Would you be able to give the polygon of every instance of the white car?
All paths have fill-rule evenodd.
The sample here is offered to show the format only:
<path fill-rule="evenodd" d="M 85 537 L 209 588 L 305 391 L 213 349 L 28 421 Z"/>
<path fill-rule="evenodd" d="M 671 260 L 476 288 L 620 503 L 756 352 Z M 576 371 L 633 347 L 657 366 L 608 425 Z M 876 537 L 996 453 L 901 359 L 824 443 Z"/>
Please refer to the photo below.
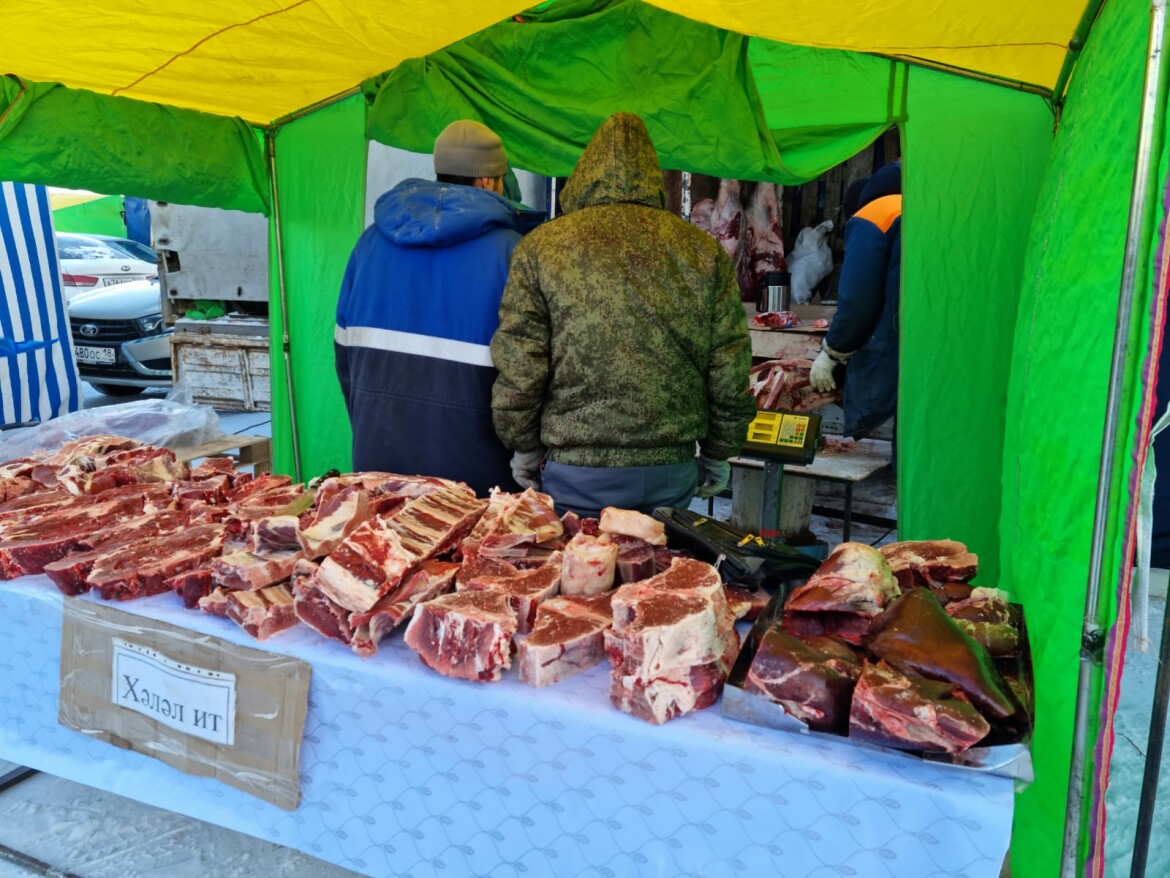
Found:
<path fill-rule="evenodd" d="M 103 394 L 114 396 L 138 395 L 144 388 L 169 387 L 172 382 L 170 340 L 173 330 L 165 326 L 161 310 L 160 287 L 157 278 L 77 294 L 67 302 L 75 355 L 81 378 Z"/>
<path fill-rule="evenodd" d="M 81 292 L 146 279 L 157 275 L 158 269 L 156 264 L 132 257 L 123 250 L 94 236 L 69 233 L 57 233 L 56 238 L 65 294 L 68 299 Z"/>

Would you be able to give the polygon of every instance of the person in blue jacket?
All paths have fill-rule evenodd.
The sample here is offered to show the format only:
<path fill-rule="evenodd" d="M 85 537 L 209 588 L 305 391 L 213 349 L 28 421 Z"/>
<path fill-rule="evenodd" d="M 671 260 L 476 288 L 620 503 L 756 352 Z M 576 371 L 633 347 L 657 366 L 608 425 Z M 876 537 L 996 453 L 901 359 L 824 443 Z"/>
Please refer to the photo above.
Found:
<path fill-rule="evenodd" d="M 810 374 L 810 382 L 817 391 L 826 392 L 836 389 L 835 369 L 846 363 L 843 388 L 844 434 L 857 437 L 869 433 L 896 412 L 898 378 L 898 317 L 900 286 L 902 197 L 900 193 L 900 162 L 879 170 L 861 192 L 858 211 L 847 221 L 845 232 L 845 253 L 838 293 L 837 313 L 825 337 Z"/>
<path fill-rule="evenodd" d="M 436 139 L 433 156 L 437 180 L 406 179 L 377 199 L 374 222 L 357 241 L 344 275 L 336 315 L 335 344 L 336 369 L 353 429 L 352 464 L 354 471 L 381 471 L 438 476 L 465 482 L 481 496 L 496 486 L 508 491 L 519 490 L 511 474 L 511 454 L 497 437 L 492 423 L 491 394 L 496 374 L 488 345 L 499 323 L 498 311 L 513 248 L 539 215 L 507 200 L 503 195 L 507 160 L 501 139 L 481 123 L 464 120 L 452 123 Z"/>

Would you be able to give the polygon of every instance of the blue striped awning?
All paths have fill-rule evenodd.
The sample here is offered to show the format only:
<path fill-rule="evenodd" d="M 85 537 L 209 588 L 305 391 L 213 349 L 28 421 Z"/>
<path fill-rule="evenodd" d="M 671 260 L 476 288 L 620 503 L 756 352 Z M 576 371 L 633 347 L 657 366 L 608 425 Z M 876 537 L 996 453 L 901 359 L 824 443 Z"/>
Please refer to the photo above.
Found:
<path fill-rule="evenodd" d="M 81 408 L 79 378 L 74 358 L 48 197 L 45 187 L 0 182 L 0 426 L 31 421 L 43 421 Z"/>

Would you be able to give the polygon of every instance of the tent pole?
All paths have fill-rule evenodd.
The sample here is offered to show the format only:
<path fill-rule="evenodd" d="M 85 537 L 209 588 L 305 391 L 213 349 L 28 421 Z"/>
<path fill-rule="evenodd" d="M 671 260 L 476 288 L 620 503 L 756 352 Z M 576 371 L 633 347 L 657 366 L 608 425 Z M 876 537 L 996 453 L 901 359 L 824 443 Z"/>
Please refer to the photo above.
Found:
<path fill-rule="evenodd" d="M 1081 643 L 1074 730 L 1061 865 L 1061 878 L 1076 878 L 1084 810 L 1086 768 L 1091 691 L 1094 669 L 1100 665 L 1105 632 L 1102 622 L 1101 584 L 1106 533 L 1110 518 L 1109 497 L 1118 445 L 1121 401 L 1134 298 L 1139 272 L 1144 266 L 1143 242 L 1147 240 L 1152 205 L 1148 197 L 1152 175 L 1155 171 L 1154 142 L 1164 88 L 1163 56 L 1167 0 L 1151 0 L 1151 21 L 1138 142 L 1106 408 Z"/>
<path fill-rule="evenodd" d="M 1105 0 L 1092 0 L 1088 4 L 1069 43 L 1067 53 L 1053 90 L 1052 96 L 1054 103 L 1058 106 L 1062 105 L 1065 91 L 1074 66 L 1081 53 L 1090 31 Z"/>
<path fill-rule="evenodd" d="M 271 184 L 278 284 L 281 314 L 282 348 L 290 422 L 295 482 L 301 482 L 301 465 L 290 348 L 288 303 L 286 289 L 284 266 L 284 255 L 280 214 L 280 199 L 276 165 L 275 142 L 276 131 L 270 127 L 265 133 L 266 146 L 271 179 Z"/>
<path fill-rule="evenodd" d="M 1158 671 L 1156 680 L 1141 792 L 1131 864 L 1130 878 L 1145 878 L 1160 769 L 1170 696 L 1170 613 L 1164 613 Z"/>

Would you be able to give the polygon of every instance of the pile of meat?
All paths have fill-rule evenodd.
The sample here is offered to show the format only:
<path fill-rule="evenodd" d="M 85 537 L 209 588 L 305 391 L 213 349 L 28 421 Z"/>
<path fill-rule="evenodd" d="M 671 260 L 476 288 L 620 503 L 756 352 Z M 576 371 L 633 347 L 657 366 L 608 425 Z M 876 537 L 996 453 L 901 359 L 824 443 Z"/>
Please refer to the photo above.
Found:
<path fill-rule="evenodd" d="M 769 329 L 788 328 L 796 327 L 801 325 L 801 319 L 792 311 L 767 311 L 754 314 L 749 321 L 752 327 Z"/>
<path fill-rule="evenodd" d="M 841 392 L 837 389 L 824 394 L 811 386 L 810 376 L 812 361 L 804 359 L 783 358 L 764 361 L 750 370 L 750 391 L 756 400 L 758 410 L 782 410 L 800 413 L 815 411 L 827 405 L 841 403 Z"/>
<path fill-rule="evenodd" d="M 831 554 L 811 578 L 789 595 L 781 621 L 763 634 L 743 687 L 771 699 L 812 730 L 830 732 L 906 750 L 955 754 L 976 745 L 1022 741 L 1030 729 L 1030 696 L 1020 667 L 1020 613 L 1002 591 L 969 585 L 978 568 L 977 557 L 959 542 L 942 540 L 895 543 L 878 550 L 862 544 L 844 543 Z"/>
<path fill-rule="evenodd" d="M 638 512 L 607 508 L 598 520 L 556 515 L 551 498 L 530 489 L 517 494 L 495 491 L 483 500 L 460 482 L 382 473 L 335 475 L 304 486 L 284 476 L 240 473 L 226 457 L 190 467 L 168 451 L 110 435 L 74 441 L 53 455 L 0 464 L 0 578 L 44 573 L 68 596 L 94 590 L 105 600 L 125 600 L 174 590 L 186 607 L 226 616 L 260 641 L 301 623 L 369 658 L 395 628 L 405 628 L 405 641 L 428 667 L 448 676 L 477 681 L 499 680 L 515 660 L 520 681 L 536 687 L 553 684 L 610 659 L 615 706 L 654 723 L 713 704 L 739 648 L 733 620 L 760 607 L 756 594 L 723 585 L 715 568 L 667 547 L 663 523 Z"/>
<path fill-rule="evenodd" d="M 691 222 L 708 233 L 720 243 L 736 266 L 738 283 L 743 301 L 756 301 L 763 286 L 767 272 L 786 270 L 785 250 L 780 225 L 780 198 L 778 185 L 764 182 L 755 185 L 746 208 L 741 201 L 741 185 L 738 180 L 721 179 L 716 199 L 702 199 L 692 207 Z"/>

